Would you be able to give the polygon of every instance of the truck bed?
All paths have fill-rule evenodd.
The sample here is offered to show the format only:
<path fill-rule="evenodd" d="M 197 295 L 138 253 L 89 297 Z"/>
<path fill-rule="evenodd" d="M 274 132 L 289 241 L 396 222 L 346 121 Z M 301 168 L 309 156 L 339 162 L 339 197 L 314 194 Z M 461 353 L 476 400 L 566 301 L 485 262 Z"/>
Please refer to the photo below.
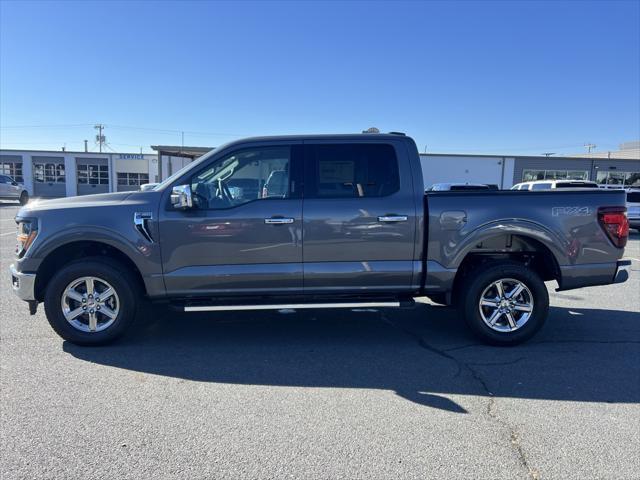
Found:
<path fill-rule="evenodd" d="M 425 236 L 427 240 L 424 253 L 425 291 L 441 291 L 443 286 L 451 283 L 468 253 L 491 254 L 522 252 L 535 248 L 549 253 L 555 264 L 548 267 L 557 269 L 559 289 L 577 288 L 583 286 L 611 283 L 617 267 L 616 261 L 623 256 L 624 249 L 615 246 L 605 233 L 598 220 L 598 211 L 608 207 L 620 207 L 625 205 L 625 195 L 623 190 L 572 189 L 544 191 L 463 191 L 429 192 L 425 194 L 425 209 L 427 216 Z"/>

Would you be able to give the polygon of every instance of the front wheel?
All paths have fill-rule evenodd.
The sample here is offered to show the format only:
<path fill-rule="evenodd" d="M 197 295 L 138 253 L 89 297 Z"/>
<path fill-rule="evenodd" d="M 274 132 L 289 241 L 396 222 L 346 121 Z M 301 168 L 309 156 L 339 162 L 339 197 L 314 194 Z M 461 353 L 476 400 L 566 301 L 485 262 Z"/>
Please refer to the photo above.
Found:
<path fill-rule="evenodd" d="M 46 316 L 53 329 L 65 340 L 81 345 L 97 345 L 109 343 L 122 335 L 134 320 L 137 308 L 137 283 L 126 267 L 110 259 L 108 264 L 103 258 L 89 258 L 84 260 L 73 262 L 56 273 L 47 286 L 44 302 Z"/>
<path fill-rule="evenodd" d="M 495 345 L 514 345 L 525 341 L 533 336 L 543 325 L 548 314 L 549 298 L 545 284 L 537 273 L 518 262 L 506 261 L 485 266 L 478 275 L 469 277 L 462 287 L 461 307 L 466 321 L 474 333 L 484 342 Z"/>

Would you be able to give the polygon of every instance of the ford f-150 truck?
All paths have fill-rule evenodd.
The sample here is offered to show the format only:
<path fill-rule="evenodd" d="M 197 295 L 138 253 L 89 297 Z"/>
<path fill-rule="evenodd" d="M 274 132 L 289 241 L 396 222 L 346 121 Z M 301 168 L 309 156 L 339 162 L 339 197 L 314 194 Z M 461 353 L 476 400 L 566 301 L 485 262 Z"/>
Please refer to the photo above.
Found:
<path fill-rule="evenodd" d="M 384 307 L 411 306 L 415 297 L 427 296 L 439 303 L 458 306 L 472 331 L 486 342 L 505 345 L 523 342 L 539 330 L 547 317 L 549 302 L 545 281 L 556 281 L 560 290 L 623 282 L 628 275 L 622 255 L 629 231 L 623 190 L 424 192 L 423 175 L 415 141 L 402 134 L 357 134 L 250 138 L 218 147 L 147 191 L 111 193 L 31 202 L 17 213 L 18 237 L 17 257 L 10 269 L 14 291 L 34 312 L 41 301 L 52 328 L 68 342 L 91 345 L 109 342 L 125 332 L 145 299 L 161 301 L 187 312 L 277 309 Z"/>

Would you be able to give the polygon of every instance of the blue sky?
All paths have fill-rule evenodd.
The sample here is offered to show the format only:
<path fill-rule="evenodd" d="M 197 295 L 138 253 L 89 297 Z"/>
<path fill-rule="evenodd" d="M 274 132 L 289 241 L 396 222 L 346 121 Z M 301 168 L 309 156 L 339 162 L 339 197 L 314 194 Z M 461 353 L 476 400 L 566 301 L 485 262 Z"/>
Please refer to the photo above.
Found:
<path fill-rule="evenodd" d="M 415 138 L 421 151 L 536 154 L 544 152 L 571 153 L 583 151 L 584 142 L 595 142 L 599 150 L 616 149 L 618 143 L 640 138 L 640 1 L 579 2 L 282 2 L 24 2 L 0 1 L 0 147 L 81 150 L 83 139 L 93 139 L 92 123 L 103 122 L 112 148 L 119 151 L 148 151 L 149 144 L 180 144 L 183 130 L 185 145 L 214 146 L 241 136 L 262 134 L 358 132 L 372 125 L 386 131 L 404 131 Z"/>

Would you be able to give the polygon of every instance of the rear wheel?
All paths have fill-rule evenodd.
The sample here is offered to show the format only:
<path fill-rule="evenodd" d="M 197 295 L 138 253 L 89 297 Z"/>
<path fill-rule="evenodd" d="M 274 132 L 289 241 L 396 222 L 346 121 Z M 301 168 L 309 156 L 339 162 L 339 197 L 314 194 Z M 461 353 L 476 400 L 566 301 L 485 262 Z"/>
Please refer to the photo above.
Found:
<path fill-rule="evenodd" d="M 131 324 L 135 318 L 138 290 L 136 281 L 125 266 L 110 259 L 108 265 L 103 258 L 90 258 L 80 261 L 73 262 L 55 274 L 48 284 L 45 296 L 45 310 L 47 318 L 53 329 L 64 339 L 79 345 L 96 345 L 108 343 L 119 337 Z"/>
<path fill-rule="evenodd" d="M 465 319 L 475 334 L 484 342 L 496 345 L 515 345 L 532 337 L 543 325 L 548 314 L 549 302 L 546 286 L 538 274 L 518 262 L 506 261 L 485 266 L 477 276 L 471 277 L 463 284 L 460 292 L 461 304 Z"/>
<path fill-rule="evenodd" d="M 19 198 L 19 202 L 21 205 L 25 205 L 29 200 L 29 196 L 27 192 L 25 191 L 23 191 L 20 196 Z"/>

